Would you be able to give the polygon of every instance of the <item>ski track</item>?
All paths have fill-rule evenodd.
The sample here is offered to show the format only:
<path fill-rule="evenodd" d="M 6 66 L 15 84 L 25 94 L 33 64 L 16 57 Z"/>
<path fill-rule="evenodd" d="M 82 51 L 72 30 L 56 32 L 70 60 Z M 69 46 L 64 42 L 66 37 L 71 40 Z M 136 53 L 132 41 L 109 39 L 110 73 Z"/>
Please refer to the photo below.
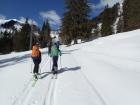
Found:
<path fill-rule="evenodd" d="M 32 82 L 33 84 L 32 78 L 28 81 L 19 97 L 16 98 L 16 101 L 15 99 L 12 105 L 55 105 L 55 99 L 56 89 L 56 85 L 57 79 L 52 79 L 53 75 L 50 76 L 43 79 L 39 79 L 35 85 L 35 87 L 32 87 Z M 79 74 L 81 79 L 85 79 L 83 80 L 86 81 L 88 87 L 89 86 L 91 88 L 93 95 L 97 94 L 96 95 L 102 104 L 100 105 L 107 105 L 101 94 L 98 92 L 98 88 L 97 90 L 96 87 L 92 84 L 94 83 L 91 83 L 84 73 L 83 73 L 81 69 L 77 72 Z M 47 86 L 44 95 L 42 92 L 43 96 L 42 94 L 42 99 L 38 101 L 39 100 L 33 99 L 32 100 L 33 95 L 35 92 L 37 88 L 35 88 L 41 85 L 40 81 L 41 82 L 42 81 L 47 83 L 45 84 L 49 84 Z M 79 64 L 75 58 L 72 53 L 71 53 L 69 57 L 69 59 L 75 59 L 72 61 L 74 61 L 73 63 L 77 65 Z M 44 64 L 45 66 L 47 65 L 45 64 Z M 47 81 L 49 82 L 46 82 Z M 42 85 L 43 87 L 43 84 Z"/>
<path fill-rule="evenodd" d="M 50 85 L 51 84 L 51 78 L 49 79 L 48 87 L 46 87 L 46 90 L 44 95 L 42 101 L 39 102 L 40 104 L 37 104 L 37 105 L 45 105 L 45 101 L 47 97 L 47 95 L 49 91 Z M 52 77 L 52 76 L 51 76 Z"/>
<path fill-rule="evenodd" d="M 54 98 L 55 94 L 54 96 L 55 92 L 55 86 L 57 79 L 52 79 L 53 75 L 53 73 L 51 76 L 47 78 L 47 76 L 44 81 L 43 79 L 41 80 L 39 79 L 35 85 L 35 87 L 32 87 L 32 83 L 30 82 L 29 86 L 26 88 L 23 94 L 21 94 L 21 96 L 16 100 L 15 101 L 12 105 L 54 105 Z M 39 82 L 43 81 L 45 83 L 46 81 L 46 84 L 48 84 L 46 88 L 45 86 L 46 89 L 44 95 L 42 92 L 42 98 L 41 100 L 33 99 L 32 100 L 33 96 L 33 95 L 37 89 L 36 87 L 41 86 L 41 83 Z M 46 80 L 48 81 L 47 83 Z M 42 86 L 44 85 L 43 83 Z"/>
<path fill-rule="evenodd" d="M 57 79 L 53 78 L 52 80 L 51 78 L 50 85 L 47 92 L 46 91 L 46 95 L 48 91 L 48 95 L 45 96 L 44 104 L 42 105 L 54 105 L 55 97 L 54 98 L 55 94 L 56 83 Z M 55 76 L 54 74 L 53 77 Z"/>
<path fill-rule="evenodd" d="M 89 60 L 92 62 L 94 61 L 99 62 L 102 64 L 106 64 L 105 65 L 110 67 L 114 69 L 112 70 L 122 71 L 120 72 L 124 71 L 125 73 L 126 69 L 130 72 L 135 72 L 133 71 L 138 72 L 138 68 L 140 67 L 138 62 L 136 61 L 131 61 L 131 62 L 135 62 L 135 66 L 129 65 L 131 66 L 128 65 L 127 67 L 122 65 L 124 67 L 121 68 L 118 66 L 114 64 L 118 64 L 118 62 L 120 66 L 122 61 L 123 63 L 124 61 L 128 63 L 130 62 L 129 59 L 128 60 L 121 58 L 122 59 L 116 58 L 115 58 L 112 56 L 105 56 L 104 54 L 100 55 L 96 54 L 98 55 L 94 54 L 95 53 L 92 54 L 91 53 L 89 54 L 87 54 L 87 56 L 86 56 L 88 59 Z M 85 52 L 85 51 L 80 54 L 84 55 L 84 53 L 88 53 L 88 52 Z M 90 56 L 90 55 L 91 54 L 91 55 L 95 55 L 97 56 L 92 57 L 94 56 Z M 112 57 L 115 59 L 111 60 L 111 58 Z"/>
<path fill-rule="evenodd" d="M 32 88 L 32 86 L 33 80 L 32 82 L 33 78 L 32 77 L 24 88 L 22 92 L 14 101 L 12 105 L 21 105 L 21 103 L 25 100 L 27 96 L 30 92 Z"/>
<path fill-rule="evenodd" d="M 32 76 L 30 79 L 24 86 L 23 90 L 17 95 L 15 99 L 12 103 L 12 105 L 45 105 L 45 103 L 48 91 L 51 85 L 51 83 L 53 79 L 51 79 L 53 75 L 51 76 L 49 77 L 51 78 L 47 77 L 46 78 L 37 80 L 35 84 L 35 86 L 32 86 L 34 82 Z M 32 97 L 32 95 L 36 92 L 37 88 L 35 87 L 37 87 L 42 84 L 39 82 L 43 81 L 45 84 L 46 80 L 43 80 L 45 79 L 48 78 L 47 79 L 48 83 L 47 81 L 48 86 L 46 87 L 46 91 L 44 97 L 43 95 L 43 99 L 39 102 L 36 100 L 32 100 L 33 95 Z M 42 63 L 43 63 L 41 66 L 44 70 L 46 68 L 42 66 L 42 65 L 46 66 L 49 60 L 49 58 L 46 62 L 45 64 L 44 61 L 46 60 L 44 59 Z M 40 103 L 42 104 L 37 104 Z"/>
<path fill-rule="evenodd" d="M 51 79 L 52 75 L 48 76 L 50 77 L 47 77 L 43 80 L 44 79 L 40 80 L 42 79 L 37 80 L 37 81 L 34 87 L 32 87 L 32 82 L 30 83 L 28 87 L 27 87 L 25 91 L 16 101 L 17 102 L 13 102 L 15 103 L 11 105 L 46 105 L 45 100 L 46 102 L 46 98 L 48 98 L 47 94 L 49 93 L 50 88 L 52 88 L 51 85 L 53 82 L 52 80 L 54 79 Z M 41 100 L 34 98 L 34 94 L 39 88 L 40 90 L 40 86 L 44 85 L 45 81 L 47 85 L 48 86 L 44 88 L 46 88 L 45 93 L 42 92 L 42 93 L 38 95 L 42 96 Z M 49 82 L 46 82 L 46 78 L 47 80 Z"/>
<path fill-rule="evenodd" d="M 56 96 L 55 98 L 56 92 L 56 84 L 58 80 L 56 79 L 52 79 L 53 75 L 50 76 L 43 79 L 39 79 L 35 85 L 35 87 L 32 87 L 32 79 L 29 80 L 25 86 L 25 88 L 23 90 L 22 94 L 20 94 L 20 96 L 16 98 L 16 101 L 15 99 L 12 105 L 55 105 L 55 100 Z M 90 81 L 87 76 L 83 73 L 81 69 L 77 72 L 80 78 L 84 80 L 82 81 L 86 81 L 87 88 L 88 87 L 90 87 L 92 91 L 93 96 L 97 98 L 97 100 L 101 100 L 97 102 L 101 103 L 99 104 L 102 105 L 107 105 L 107 102 L 106 104 L 105 100 L 98 90 L 96 85 L 95 87 L 96 84 L 92 84 L 95 82 L 93 80 L 92 83 Z M 42 91 L 42 96 L 41 100 L 37 100 L 36 98 L 33 98 L 34 93 L 38 90 L 36 89 L 41 89 L 38 87 L 44 87 L 42 82 L 46 82 L 47 86 L 45 85 L 46 87 L 44 95 Z M 74 62 L 72 62 L 76 65 L 79 65 L 80 64 L 76 59 L 75 57 L 71 52 L 68 57 L 68 59 L 73 59 Z M 44 62 L 42 63 L 46 66 L 48 64 L 44 64 Z M 36 88 L 37 87 L 39 88 Z"/>
<path fill-rule="evenodd" d="M 98 91 L 97 86 L 96 86 L 92 83 L 95 81 L 91 81 L 93 82 L 91 83 L 87 76 L 83 73 L 81 69 L 80 69 L 79 73 L 87 83 L 92 89 L 92 92 L 96 94 L 99 99 L 102 103 L 102 105 L 107 105 L 107 103 L 100 92 Z M 71 55 L 74 60 L 76 64 L 80 64 L 78 62 L 73 55 L 72 53 Z"/>

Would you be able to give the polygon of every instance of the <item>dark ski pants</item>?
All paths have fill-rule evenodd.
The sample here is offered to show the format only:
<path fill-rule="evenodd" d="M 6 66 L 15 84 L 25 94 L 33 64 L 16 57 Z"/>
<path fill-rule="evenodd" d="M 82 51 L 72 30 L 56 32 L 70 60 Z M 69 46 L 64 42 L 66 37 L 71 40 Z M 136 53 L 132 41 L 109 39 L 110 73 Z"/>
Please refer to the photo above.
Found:
<path fill-rule="evenodd" d="M 57 64 L 58 60 L 58 56 L 54 56 L 53 58 L 53 62 L 52 71 L 56 70 L 55 69 L 55 67 L 58 68 L 58 62 Z"/>
<path fill-rule="evenodd" d="M 37 62 L 38 63 L 34 62 L 34 68 L 33 73 L 38 73 L 39 69 L 39 63 Z"/>

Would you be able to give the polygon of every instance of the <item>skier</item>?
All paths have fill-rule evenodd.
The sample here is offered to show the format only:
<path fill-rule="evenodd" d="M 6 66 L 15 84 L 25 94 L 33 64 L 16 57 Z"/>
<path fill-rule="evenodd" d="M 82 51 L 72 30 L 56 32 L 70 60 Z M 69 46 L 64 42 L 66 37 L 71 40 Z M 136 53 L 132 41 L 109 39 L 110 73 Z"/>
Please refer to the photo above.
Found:
<path fill-rule="evenodd" d="M 58 56 L 60 55 L 61 57 L 61 52 L 58 46 L 57 47 L 57 43 L 53 42 L 50 42 L 48 48 L 48 54 L 51 58 L 52 57 L 53 62 L 52 69 L 53 74 L 56 74 L 58 69 Z"/>
<path fill-rule="evenodd" d="M 34 71 L 33 69 L 34 77 L 35 79 L 39 79 L 37 77 L 39 69 L 39 65 L 41 61 L 41 53 L 39 49 L 40 45 L 39 47 L 39 43 L 35 43 L 37 44 L 33 45 L 32 50 L 32 55 L 31 56 L 34 63 Z"/>

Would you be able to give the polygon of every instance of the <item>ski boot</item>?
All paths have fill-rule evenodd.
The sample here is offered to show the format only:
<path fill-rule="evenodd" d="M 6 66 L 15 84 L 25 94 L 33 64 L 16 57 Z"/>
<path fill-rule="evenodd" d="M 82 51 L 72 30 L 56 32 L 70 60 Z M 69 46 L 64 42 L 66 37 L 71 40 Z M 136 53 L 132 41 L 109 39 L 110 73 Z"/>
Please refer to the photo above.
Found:
<path fill-rule="evenodd" d="M 38 78 L 37 73 L 33 73 L 35 74 L 33 76 L 36 81 Z"/>

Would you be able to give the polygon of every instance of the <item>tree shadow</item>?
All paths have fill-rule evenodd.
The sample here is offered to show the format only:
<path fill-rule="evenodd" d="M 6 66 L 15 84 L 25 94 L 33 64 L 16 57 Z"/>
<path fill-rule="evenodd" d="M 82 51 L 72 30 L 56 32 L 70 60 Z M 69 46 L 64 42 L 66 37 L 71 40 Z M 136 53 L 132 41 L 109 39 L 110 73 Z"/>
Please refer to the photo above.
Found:
<path fill-rule="evenodd" d="M 1 68 L 12 65 L 26 61 L 24 60 L 28 58 L 32 55 L 31 54 L 27 54 L 23 56 L 18 56 L 10 58 L 0 60 L 0 68 Z"/>
<path fill-rule="evenodd" d="M 10 58 L 5 59 L 1 59 L 0 62 L 0 68 L 6 67 L 7 66 L 14 65 L 18 63 L 24 62 L 26 60 L 24 59 L 31 58 L 31 53 L 27 53 L 29 54 L 26 54 L 22 56 L 18 56 Z M 47 54 L 47 51 L 43 51 L 42 54 Z"/>
<path fill-rule="evenodd" d="M 22 56 L 18 56 L 10 58 L 5 59 L 1 59 L 0 62 L 0 68 L 6 67 L 7 66 L 14 65 L 18 63 L 25 62 L 27 58 L 31 58 L 31 53 L 27 53 L 29 54 L 26 54 Z M 42 54 L 47 54 L 47 51 L 43 51 Z"/>

